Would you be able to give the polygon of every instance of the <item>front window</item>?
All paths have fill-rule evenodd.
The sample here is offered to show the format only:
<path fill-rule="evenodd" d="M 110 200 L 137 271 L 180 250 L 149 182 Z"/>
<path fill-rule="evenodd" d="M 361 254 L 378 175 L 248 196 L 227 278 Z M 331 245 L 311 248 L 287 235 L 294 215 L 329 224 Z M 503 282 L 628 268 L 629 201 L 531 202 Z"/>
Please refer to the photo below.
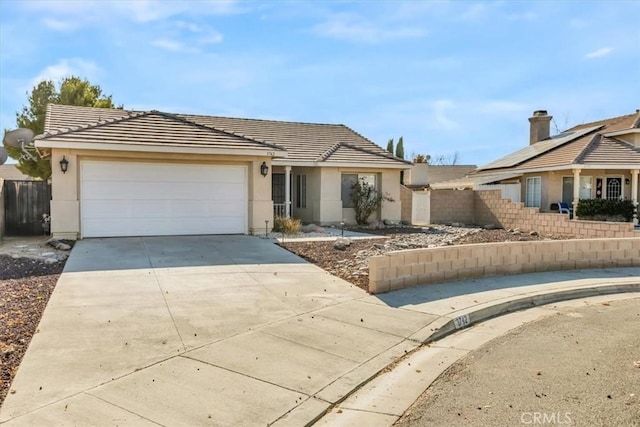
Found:
<path fill-rule="evenodd" d="M 342 204 L 343 208 L 353 208 L 354 206 L 353 202 L 351 198 L 351 193 L 354 185 L 358 182 L 367 184 L 372 187 L 376 188 L 376 174 L 364 174 L 346 173 L 342 174 L 341 185 L 341 194 Z"/>
<path fill-rule="evenodd" d="M 526 192 L 525 207 L 541 207 L 541 177 L 531 177 L 526 179 Z"/>

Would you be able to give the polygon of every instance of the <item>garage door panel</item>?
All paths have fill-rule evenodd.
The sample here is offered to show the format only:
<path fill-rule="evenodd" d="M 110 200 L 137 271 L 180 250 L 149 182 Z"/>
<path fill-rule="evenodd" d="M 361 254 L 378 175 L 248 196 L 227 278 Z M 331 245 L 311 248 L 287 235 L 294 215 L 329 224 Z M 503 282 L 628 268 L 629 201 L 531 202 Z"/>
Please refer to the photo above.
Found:
<path fill-rule="evenodd" d="M 172 218 L 176 219 L 193 218 L 204 218 L 228 216 L 245 217 L 245 207 L 233 201 L 193 200 L 126 200 L 126 203 L 116 203 L 112 200 L 84 200 L 84 209 L 93 213 L 90 218 L 97 218 L 101 219 L 119 217 L 123 219 L 144 218 Z"/>
<path fill-rule="evenodd" d="M 83 178 L 85 182 L 97 181 L 102 182 L 158 182 L 173 183 L 177 182 L 194 183 L 206 182 L 237 183 L 244 183 L 245 179 L 243 168 L 233 167 L 214 167 L 202 165 L 163 165 L 151 163 L 147 164 L 141 163 L 96 163 L 90 167 L 83 170 Z M 180 168 L 180 174 L 175 173 L 176 168 Z"/>
<path fill-rule="evenodd" d="M 129 200 L 146 199 L 150 200 L 157 199 L 166 199 L 169 193 L 172 200 L 185 200 L 201 198 L 215 200 L 231 200 L 240 201 L 245 199 L 245 185 L 241 183 L 187 183 L 123 182 L 92 181 L 84 183 L 83 190 L 86 195 L 85 200 Z M 123 189 L 124 184 L 127 188 Z"/>
<path fill-rule="evenodd" d="M 81 162 L 81 189 L 82 233 L 83 237 L 102 237 L 203 234 L 232 234 L 245 233 L 247 229 L 247 172 L 245 166 L 228 166 L 134 163 L 102 162 Z"/>
<path fill-rule="evenodd" d="M 230 229 L 244 226 L 240 218 L 234 218 L 210 219 L 190 218 L 177 221 L 159 218 L 126 220 L 116 219 L 87 220 L 84 224 L 84 232 L 87 237 L 118 237 L 130 235 L 132 228 L 136 230 L 136 236 L 150 236 L 165 235 L 162 230 L 172 230 L 171 235 L 199 235 L 212 234 L 210 229 L 223 228 Z"/>

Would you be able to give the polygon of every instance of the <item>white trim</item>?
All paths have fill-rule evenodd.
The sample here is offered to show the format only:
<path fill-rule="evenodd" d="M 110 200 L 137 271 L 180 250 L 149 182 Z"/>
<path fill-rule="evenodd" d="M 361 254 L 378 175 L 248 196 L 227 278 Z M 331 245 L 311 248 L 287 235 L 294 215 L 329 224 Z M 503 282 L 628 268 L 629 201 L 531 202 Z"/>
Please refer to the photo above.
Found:
<path fill-rule="evenodd" d="M 594 175 L 582 175 L 581 174 L 580 179 L 585 178 L 591 178 L 591 184 L 590 195 L 589 199 L 593 199 L 595 195 L 594 192 L 594 178 L 598 178 Z M 561 178 L 561 200 L 564 199 L 564 178 L 569 178 L 574 179 L 574 175 L 562 175 Z M 578 195 L 578 198 L 580 198 L 580 195 Z"/>
<path fill-rule="evenodd" d="M 561 166 L 549 167 L 544 167 L 528 169 L 517 169 L 505 171 L 505 173 L 509 172 L 521 174 L 543 172 L 567 170 L 571 171 L 575 169 L 604 169 L 621 170 L 638 169 L 638 164 L 618 164 L 614 165 L 610 164 L 573 164 Z M 481 171 L 489 174 L 490 170 Z"/>
<path fill-rule="evenodd" d="M 608 137 L 623 135 L 632 134 L 640 134 L 640 128 L 633 128 L 629 129 L 625 129 L 611 132 L 603 134 L 603 136 Z"/>
<path fill-rule="evenodd" d="M 265 156 L 272 157 L 277 155 L 279 157 L 287 157 L 288 153 L 269 148 L 260 149 L 256 148 L 221 148 L 205 147 L 201 146 L 197 147 L 170 144 L 154 145 L 125 144 L 115 143 L 88 143 L 44 141 L 36 141 L 36 148 L 55 148 L 85 150 L 110 151 L 146 152 L 167 153 L 180 153 L 203 154 L 227 155 L 236 156 Z"/>
<path fill-rule="evenodd" d="M 280 160 L 274 159 L 271 165 L 278 166 L 285 166 L 289 165 L 297 167 L 324 167 L 347 168 L 355 168 L 364 169 L 368 168 L 373 169 L 401 169 L 403 170 L 408 168 L 412 165 L 402 164 L 395 165 L 393 164 L 381 164 L 373 162 L 367 163 L 338 163 L 330 162 L 332 163 L 313 161 L 297 161 L 292 159 Z"/>
<path fill-rule="evenodd" d="M 624 199 L 625 191 L 625 179 L 624 175 L 604 175 L 603 180 L 604 178 L 603 187 L 603 194 L 602 198 L 608 200 L 608 196 L 607 191 L 608 193 L 607 179 L 610 178 L 619 178 L 621 181 L 620 196 L 618 199 L 614 199 L 612 200 L 617 200 Z"/>

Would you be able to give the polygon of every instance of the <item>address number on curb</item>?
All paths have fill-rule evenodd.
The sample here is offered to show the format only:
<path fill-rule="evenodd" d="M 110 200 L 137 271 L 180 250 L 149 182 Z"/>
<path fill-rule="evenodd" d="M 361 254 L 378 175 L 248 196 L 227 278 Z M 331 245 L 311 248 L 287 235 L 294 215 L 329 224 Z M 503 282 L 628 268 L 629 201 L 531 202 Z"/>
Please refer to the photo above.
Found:
<path fill-rule="evenodd" d="M 455 329 L 460 329 L 470 325 L 470 318 L 468 314 L 464 314 L 466 315 L 459 316 L 453 319 L 454 323 Z"/>

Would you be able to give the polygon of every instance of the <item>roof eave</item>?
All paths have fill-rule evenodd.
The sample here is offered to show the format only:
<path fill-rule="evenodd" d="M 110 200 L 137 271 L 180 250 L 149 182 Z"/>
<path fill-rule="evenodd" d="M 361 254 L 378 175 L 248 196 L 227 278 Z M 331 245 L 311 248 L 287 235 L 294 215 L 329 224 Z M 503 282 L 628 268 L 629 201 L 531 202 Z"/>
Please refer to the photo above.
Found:
<path fill-rule="evenodd" d="M 355 168 L 380 169 L 398 169 L 403 170 L 407 169 L 411 165 L 401 164 L 384 164 L 372 162 L 324 162 L 301 160 L 296 160 L 292 158 L 285 159 L 276 159 L 271 163 L 276 166 L 285 166 L 308 167 L 332 167 Z"/>
<path fill-rule="evenodd" d="M 129 144 L 115 143 L 95 143 L 79 142 L 57 141 L 51 137 L 45 140 L 39 140 L 34 143 L 37 149 L 65 149 L 88 150 L 113 151 L 148 152 L 178 153 L 189 154 L 207 154 L 220 155 L 243 156 L 263 156 L 280 158 L 284 158 L 288 157 L 288 152 L 281 150 L 276 150 L 269 148 L 231 148 L 209 147 L 204 146 L 192 147 L 181 145 L 164 144 L 152 145 Z"/>

